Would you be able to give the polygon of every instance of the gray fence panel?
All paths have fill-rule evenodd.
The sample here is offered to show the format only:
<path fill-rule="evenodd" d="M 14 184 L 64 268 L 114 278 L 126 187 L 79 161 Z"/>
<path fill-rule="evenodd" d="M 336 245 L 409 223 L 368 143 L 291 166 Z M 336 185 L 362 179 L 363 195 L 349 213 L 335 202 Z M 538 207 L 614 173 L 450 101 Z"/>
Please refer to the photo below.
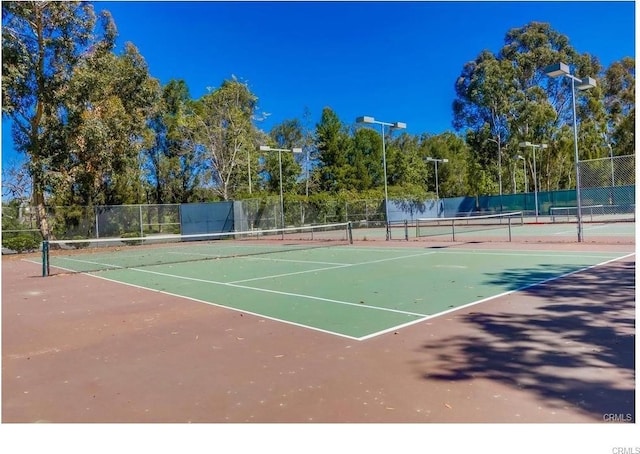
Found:
<path fill-rule="evenodd" d="M 185 235 L 232 232 L 234 229 L 234 217 L 233 202 L 227 202 L 201 203 L 181 204 L 180 209 L 181 233 Z"/>

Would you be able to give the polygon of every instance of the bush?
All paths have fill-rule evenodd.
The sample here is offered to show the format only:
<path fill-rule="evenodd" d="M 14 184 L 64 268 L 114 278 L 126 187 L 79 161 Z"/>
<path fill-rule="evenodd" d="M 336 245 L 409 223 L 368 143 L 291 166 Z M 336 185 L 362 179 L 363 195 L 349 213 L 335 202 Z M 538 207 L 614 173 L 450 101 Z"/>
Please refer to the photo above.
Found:
<path fill-rule="evenodd" d="M 135 240 L 123 240 L 123 243 L 130 246 L 140 245 L 143 244 L 143 240 L 139 239 Z M 121 234 L 121 238 L 125 239 L 126 238 L 139 238 L 139 234 L 138 232 L 134 233 L 132 232 L 128 232 L 130 233 L 125 233 Z"/>
<path fill-rule="evenodd" d="M 76 243 L 70 243 L 74 249 L 83 249 L 88 247 L 90 243 L 88 242 L 78 242 Z M 79 240 L 84 240 L 87 239 L 83 236 L 79 235 L 75 235 L 72 239 L 76 241 Z"/>
<path fill-rule="evenodd" d="M 20 253 L 25 252 L 29 252 L 38 249 L 40 242 L 31 235 L 24 234 L 20 234 L 11 238 L 3 238 L 2 242 L 2 246 Z"/>

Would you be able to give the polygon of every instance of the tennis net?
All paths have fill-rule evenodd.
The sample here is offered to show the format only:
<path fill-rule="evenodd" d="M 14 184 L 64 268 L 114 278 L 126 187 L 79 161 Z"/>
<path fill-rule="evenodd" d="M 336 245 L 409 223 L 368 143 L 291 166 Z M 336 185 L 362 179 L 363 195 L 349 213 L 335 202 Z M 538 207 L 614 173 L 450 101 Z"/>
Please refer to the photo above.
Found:
<path fill-rule="evenodd" d="M 422 218 L 416 220 L 416 237 L 445 236 L 450 236 L 452 241 L 456 241 L 456 236 L 459 235 L 474 232 L 483 232 L 489 230 L 495 231 L 492 235 L 502 236 L 511 241 L 512 237 L 512 226 L 520 226 L 524 225 L 524 217 L 522 212 L 511 212 L 499 214 L 441 218 Z"/>
<path fill-rule="evenodd" d="M 42 260 L 43 276 L 51 275 L 51 268 L 55 268 L 63 272 L 93 272 L 116 269 L 141 267 L 256 255 L 349 244 L 353 242 L 350 222 L 333 224 L 252 231 L 185 235 L 157 235 L 141 237 L 68 240 L 51 240 L 42 242 Z"/>

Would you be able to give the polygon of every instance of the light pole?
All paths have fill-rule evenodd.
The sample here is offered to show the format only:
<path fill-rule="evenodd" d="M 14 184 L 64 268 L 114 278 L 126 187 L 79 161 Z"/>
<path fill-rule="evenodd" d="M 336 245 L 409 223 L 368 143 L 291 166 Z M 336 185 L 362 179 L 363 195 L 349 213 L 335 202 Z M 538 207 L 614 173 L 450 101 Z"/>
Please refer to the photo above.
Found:
<path fill-rule="evenodd" d="M 497 135 L 498 139 L 489 138 L 486 140 L 496 143 L 498 147 L 498 155 L 499 177 L 499 185 L 500 207 L 500 211 L 502 214 L 503 209 L 502 196 L 503 195 L 502 190 L 502 178 L 501 155 L 501 150 L 500 135 Z"/>
<path fill-rule="evenodd" d="M 596 83 L 595 79 L 588 77 L 580 79 L 572 75 L 567 64 L 560 62 L 549 66 L 545 69 L 545 73 L 550 77 L 554 78 L 564 76 L 570 78 L 571 82 L 571 92 L 572 100 L 573 120 L 574 150 L 576 185 L 577 212 L 578 228 L 578 242 L 582 242 L 583 237 L 582 232 L 582 211 L 580 187 L 581 182 L 580 177 L 577 129 L 577 120 L 575 98 L 575 89 L 581 90 L 585 90 L 596 87 Z M 575 81 L 581 83 L 576 88 Z"/>
<path fill-rule="evenodd" d="M 527 173 L 526 168 L 526 159 L 521 155 L 517 155 L 517 159 L 521 160 L 523 161 L 524 181 L 524 192 L 527 193 L 528 191 Z"/>
<path fill-rule="evenodd" d="M 613 205 L 615 204 L 614 196 L 615 186 L 614 162 L 613 152 L 612 147 L 610 143 L 606 143 L 609 149 L 611 168 L 611 197 L 610 204 Z"/>
<path fill-rule="evenodd" d="M 281 228 L 284 228 L 285 223 L 284 212 L 283 189 L 282 168 L 282 164 L 281 153 L 283 152 L 301 153 L 303 149 L 299 148 L 288 149 L 278 148 L 272 148 L 269 146 L 260 146 L 259 149 L 261 151 L 265 151 L 269 152 L 276 151 L 278 152 L 279 167 L 280 187 L 280 204 L 281 224 Z M 283 237 L 285 232 L 282 232 Z"/>
<path fill-rule="evenodd" d="M 424 158 L 428 162 L 434 162 L 435 166 L 435 171 L 436 193 L 436 198 L 438 202 L 439 200 L 439 194 L 438 173 L 438 163 L 447 163 L 449 159 L 441 159 L 429 157 Z"/>
<path fill-rule="evenodd" d="M 520 142 L 519 146 L 523 148 L 527 147 L 531 147 L 533 151 L 533 167 L 534 189 L 534 194 L 535 214 L 536 222 L 538 222 L 538 217 L 539 213 L 538 206 L 538 186 L 537 175 L 536 160 L 536 156 L 535 152 L 536 148 L 544 149 L 549 146 L 546 144 L 534 144 L 530 142 Z"/>
<path fill-rule="evenodd" d="M 248 149 L 247 153 L 248 161 L 248 176 L 249 190 L 249 194 L 253 193 L 252 192 L 252 181 L 251 174 L 250 157 L 250 153 Z"/>
<path fill-rule="evenodd" d="M 390 240 L 389 215 L 388 202 L 387 179 L 386 154 L 384 128 L 386 126 L 397 129 L 406 129 L 406 123 L 399 122 L 391 123 L 374 120 L 374 117 L 366 116 L 356 117 L 356 123 L 378 124 L 381 125 L 382 137 L 383 166 L 385 211 L 386 235 L 386 241 Z"/>

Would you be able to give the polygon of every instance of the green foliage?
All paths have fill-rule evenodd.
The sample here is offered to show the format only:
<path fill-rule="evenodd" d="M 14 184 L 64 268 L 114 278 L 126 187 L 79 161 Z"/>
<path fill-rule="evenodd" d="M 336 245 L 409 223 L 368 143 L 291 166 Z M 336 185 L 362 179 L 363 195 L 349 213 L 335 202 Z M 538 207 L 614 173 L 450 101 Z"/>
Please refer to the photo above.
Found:
<path fill-rule="evenodd" d="M 3 114 L 11 118 L 14 147 L 27 155 L 33 190 L 33 200 L 38 212 L 44 213 L 45 192 L 58 190 L 59 179 L 55 167 L 60 156 L 65 154 L 63 131 L 60 127 L 61 119 L 64 115 L 64 98 L 71 70 L 78 62 L 80 57 L 92 42 L 92 32 L 95 22 L 95 16 L 92 5 L 82 2 L 46 2 L 34 1 L 16 2 L 2 2 L 2 102 Z M 50 229 L 45 216 L 38 216 L 39 227 L 46 238 L 49 234 Z"/>
<path fill-rule="evenodd" d="M 471 147 L 474 164 L 467 173 L 473 181 L 472 194 L 492 193 L 497 189 L 492 182 L 502 177 L 506 189 L 514 190 L 515 172 L 518 154 L 527 154 L 517 146 L 522 141 L 548 144 L 549 148 L 536 159 L 544 187 L 551 189 L 569 188 L 572 184 L 571 175 L 574 164 L 571 98 L 570 82 L 565 78 L 550 79 L 543 71 L 546 66 L 560 61 L 569 64 L 577 76 L 591 75 L 596 78 L 602 70 L 596 58 L 587 54 L 579 54 L 570 46 L 568 38 L 554 30 L 546 23 L 532 22 L 522 27 L 509 30 L 505 37 L 505 44 L 496 55 L 486 50 L 480 52 L 477 58 L 465 65 L 456 83 L 456 98 L 453 105 L 455 129 L 465 132 L 467 143 Z M 634 116 L 634 59 L 626 59 L 612 65 L 596 88 L 585 92 L 576 91 L 580 159 L 601 158 L 607 150 L 607 140 L 634 154 L 635 149 L 627 146 L 630 128 L 627 119 Z M 506 168 L 512 178 L 504 178 Z M 607 131 L 608 140 L 603 138 L 602 131 Z M 496 148 L 498 143 L 502 151 L 499 155 Z M 532 156 L 526 159 L 532 165 Z"/>
<path fill-rule="evenodd" d="M 10 249 L 19 253 L 30 252 L 38 249 L 39 245 L 41 241 L 36 238 L 32 235 L 28 234 L 19 234 L 15 236 L 7 237 L 3 235 L 2 242 L 3 247 Z"/>
<path fill-rule="evenodd" d="M 604 94 L 604 103 L 607 113 L 607 126 L 604 138 L 613 151 L 614 155 L 624 155 L 635 154 L 635 58 L 628 57 L 613 63 L 606 71 L 602 82 Z"/>
<path fill-rule="evenodd" d="M 349 155 L 352 151 L 353 143 L 346 128 L 332 109 L 325 107 L 322 112 L 320 121 L 316 127 L 316 132 L 319 164 L 315 171 L 318 174 L 321 191 L 336 192 L 350 188 L 348 181 L 353 173 L 353 167 L 349 161 Z"/>
<path fill-rule="evenodd" d="M 22 228 L 19 217 L 20 205 L 21 202 L 18 200 L 14 200 L 6 204 L 2 204 L 2 214 L 1 218 L 2 224 L 2 230 L 16 230 Z"/>
<path fill-rule="evenodd" d="M 59 239 L 89 238 L 93 233 L 95 217 L 92 209 L 84 206 L 76 205 L 69 205 L 62 207 L 56 207 L 49 212 L 49 217 L 51 224 L 54 238 Z"/>
<path fill-rule="evenodd" d="M 144 148 L 142 154 L 142 166 L 147 186 L 146 191 L 150 200 L 155 203 L 179 203 L 192 201 L 200 183 L 203 170 L 203 161 L 202 150 L 196 146 L 193 140 L 193 132 L 190 127 L 190 120 L 193 114 L 189 91 L 184 80 L 171 80 L 162 90 L 162 95 L 154 107 L 154 112 L 149 121 L 149 129 L 153 132 L 154 140 L 149 146 Z"/>
<path fill-rule="evenodd" d="M 246 163 L 252 160 L 251 156 L 257 148 L 259 134 L 252 121 L 257 105 L 257 98 L 250 90 L 248 85 L 234 78 L 223 81 L 220 87 L 212 91 L 204 96 L 194 104 L 194 115 L 191 121 L 194 141 L 205 150 L 205 160 L 210 171 L 208 175 L 212 189 L 224 200 L 228 200 L 232 195 L 233 188 L 238 185 L 240 181 L 247 181 Z"/>
<path fill-rule="evenodd" d="M 108 47 L 102 46 L 82 60 L 76 67 L 70 80 L 67 95 L 68 119 L 64 126 L 70 139 L 67 144 L 67 153 L 57 170 L 64 183 L 64 190 L 70 202 L 90 206 L 94 205 L 138 203 L 142 201 L 141 169 L 138 159 L 141 148 L 148 140 L 147 118 L 158 95 L 158 83 L 149 77 L 146 65 L 134 46 L 128 44 L 122 56 L 115 56 Z"/>

